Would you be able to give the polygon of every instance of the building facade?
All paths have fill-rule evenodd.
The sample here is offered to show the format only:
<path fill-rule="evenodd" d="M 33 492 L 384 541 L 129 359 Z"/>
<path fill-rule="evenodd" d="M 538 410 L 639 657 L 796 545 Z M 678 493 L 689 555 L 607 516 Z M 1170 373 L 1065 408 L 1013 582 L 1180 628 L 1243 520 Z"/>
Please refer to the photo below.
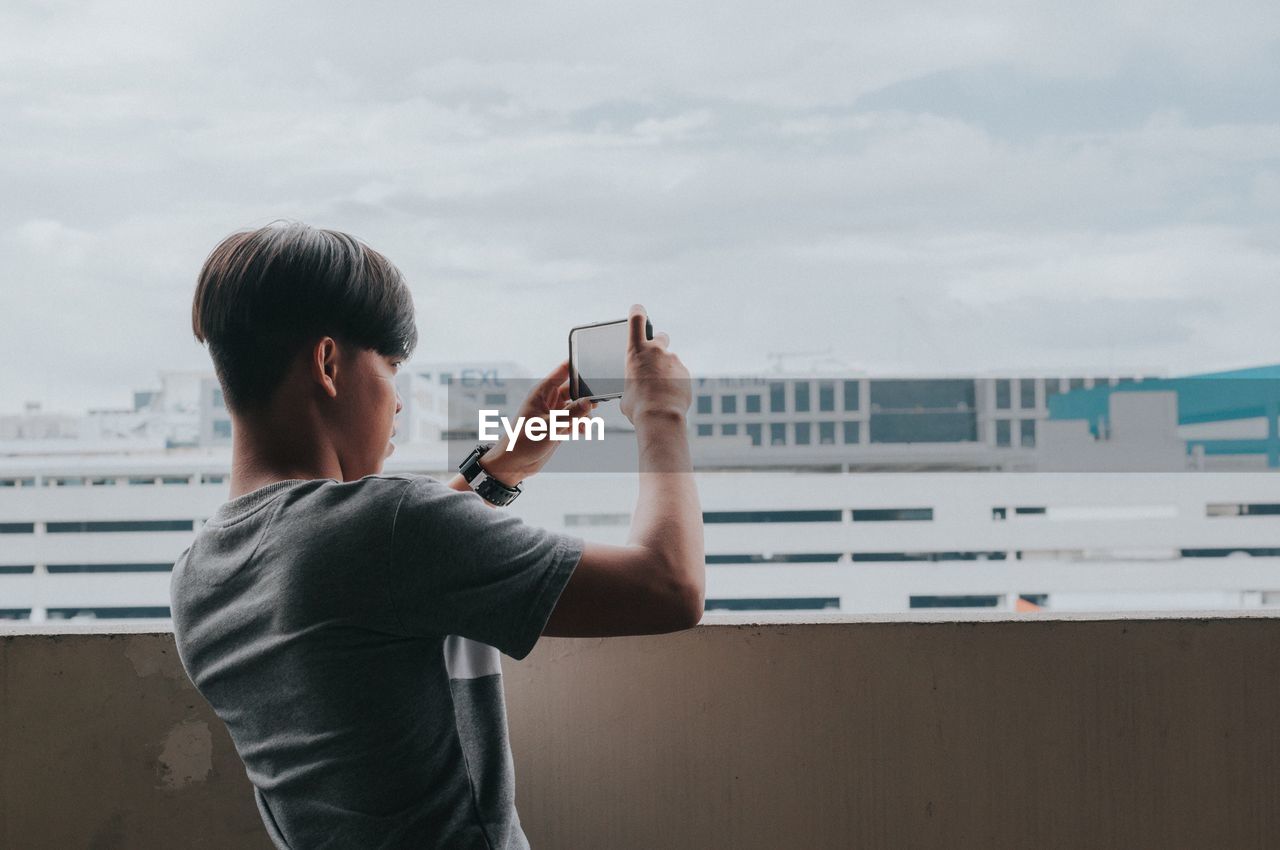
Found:
<path fill-rule="evenodd" d="M 1075 611 L 1229 609 L 1280 605 L 1280 480 L 1273 475 L 1274 384 L 1182 383 L 1192 379 L 817 377 L 723 377 L 696 381 L 690 427 L 706 529 L 709 610 L 828 610 L 888 614 L 925 610 Z M 111 431 L 95 426 L 92 412 L 62 438 L 39 429 L 0 442 L 0 617 L 37 620 L 166 618 L 170 567 L 201 525 L 228 496 L 230 421 L 212 376 L 182 377 L 185 393 L 157 391 L 138 396 L 134 420 L 146 427 Z M 471 439 L 456 411 L 518 404 L 531 378 L 513 364 L 420 364 L 398 376 L 404 407 L 389 470 L 451 476 L 449 447 Z M 625 542 L 636 493 L 636 474 L 592 462 L 602 448 L 581 444 L 556 454 L 579 462 L 551 468 L 525 486 L 527 494 L 509 509 L 533 523 L 608 542 Z M 622 426 L 609 439 L 629 439 Z"/>

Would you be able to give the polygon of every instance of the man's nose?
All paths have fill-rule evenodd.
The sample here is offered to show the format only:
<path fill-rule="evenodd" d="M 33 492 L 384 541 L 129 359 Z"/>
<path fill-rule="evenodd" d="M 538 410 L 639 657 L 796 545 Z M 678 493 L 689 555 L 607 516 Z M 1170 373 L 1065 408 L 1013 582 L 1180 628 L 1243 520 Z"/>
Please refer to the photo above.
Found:
<path fill-rule="evenodd" d="M 400 395 L 397 390 L 396 395 L 396 404 L 395 413 L 399 414 L 403 408 L 402 399 Z"/>

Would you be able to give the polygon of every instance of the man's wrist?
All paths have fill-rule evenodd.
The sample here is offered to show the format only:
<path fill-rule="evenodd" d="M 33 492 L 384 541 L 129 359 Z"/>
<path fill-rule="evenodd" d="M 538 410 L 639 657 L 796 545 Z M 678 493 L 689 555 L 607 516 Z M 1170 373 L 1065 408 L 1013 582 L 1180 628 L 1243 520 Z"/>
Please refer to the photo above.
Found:
<path fill-rule="evenodd" d="M 639 427 L 642 423 L 656 425 L 668 424 L 681 428 L 687 427 L 687 416 L 686 412 L 675 407 L 665 406 L 659 406 L 642 409 L 632 413 L 632 424 Z"/>
<path fill-rule="evenodd" d="M 479 462 L 481 467 L 489 477 L 510 488 L 516 488 L 528 475 L 514 463 L 510 453 L 505 451 L 503 445 L 497 444 L 480 457 Z"/>

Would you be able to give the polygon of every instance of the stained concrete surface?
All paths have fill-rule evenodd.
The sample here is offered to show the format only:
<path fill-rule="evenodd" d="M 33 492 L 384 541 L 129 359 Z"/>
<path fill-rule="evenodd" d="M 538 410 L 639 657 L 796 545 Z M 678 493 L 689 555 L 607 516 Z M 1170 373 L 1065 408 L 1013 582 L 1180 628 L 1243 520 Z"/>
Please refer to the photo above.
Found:
<path fill-rule="evenodd" d="M 269 848 L 242 766 L 224 727 L 185 676 L 170 633 L 0 636 L 0 845 L 9 850 L 86 848 L 90 850 Z"/>
<path fill-rule="evenodd" d="M 711 625 L 675 635 L 594 640 L 544 639 L 522 663 L 503 659 L 521 818 L 535 850 L 695 848 L 1256 848 L 1280 846 L 1280 618 L 1098 620 L 1094 621 L 912 622 Z M 244 772 L 222 725 L 185 678 L 168 633 L 0 635 L 0 846 L 7 848 L 268 848 Z"/>

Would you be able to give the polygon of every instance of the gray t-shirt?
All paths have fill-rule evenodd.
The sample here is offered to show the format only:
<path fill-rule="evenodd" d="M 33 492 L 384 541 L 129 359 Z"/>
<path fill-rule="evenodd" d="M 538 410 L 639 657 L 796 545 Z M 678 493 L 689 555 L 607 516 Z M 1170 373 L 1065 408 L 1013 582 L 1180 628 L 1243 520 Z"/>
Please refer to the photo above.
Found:
<path fill-rule="evenodd" d="M 222 504 L 177 562 L 171 578 L 171 606 L 178 652 L 189 677 L 226 725 L 247 771 L 266 829 L 279 849 L 304 850 L 323 848 L 528 848 L 514 804 L 514 782 L 498 651 L 520 660 L 531 651 L 582 553 L 581 538 L 537 528 L 426 475 L 374 475 L 346 483 L 330 479 L 280 481 Z"/>

